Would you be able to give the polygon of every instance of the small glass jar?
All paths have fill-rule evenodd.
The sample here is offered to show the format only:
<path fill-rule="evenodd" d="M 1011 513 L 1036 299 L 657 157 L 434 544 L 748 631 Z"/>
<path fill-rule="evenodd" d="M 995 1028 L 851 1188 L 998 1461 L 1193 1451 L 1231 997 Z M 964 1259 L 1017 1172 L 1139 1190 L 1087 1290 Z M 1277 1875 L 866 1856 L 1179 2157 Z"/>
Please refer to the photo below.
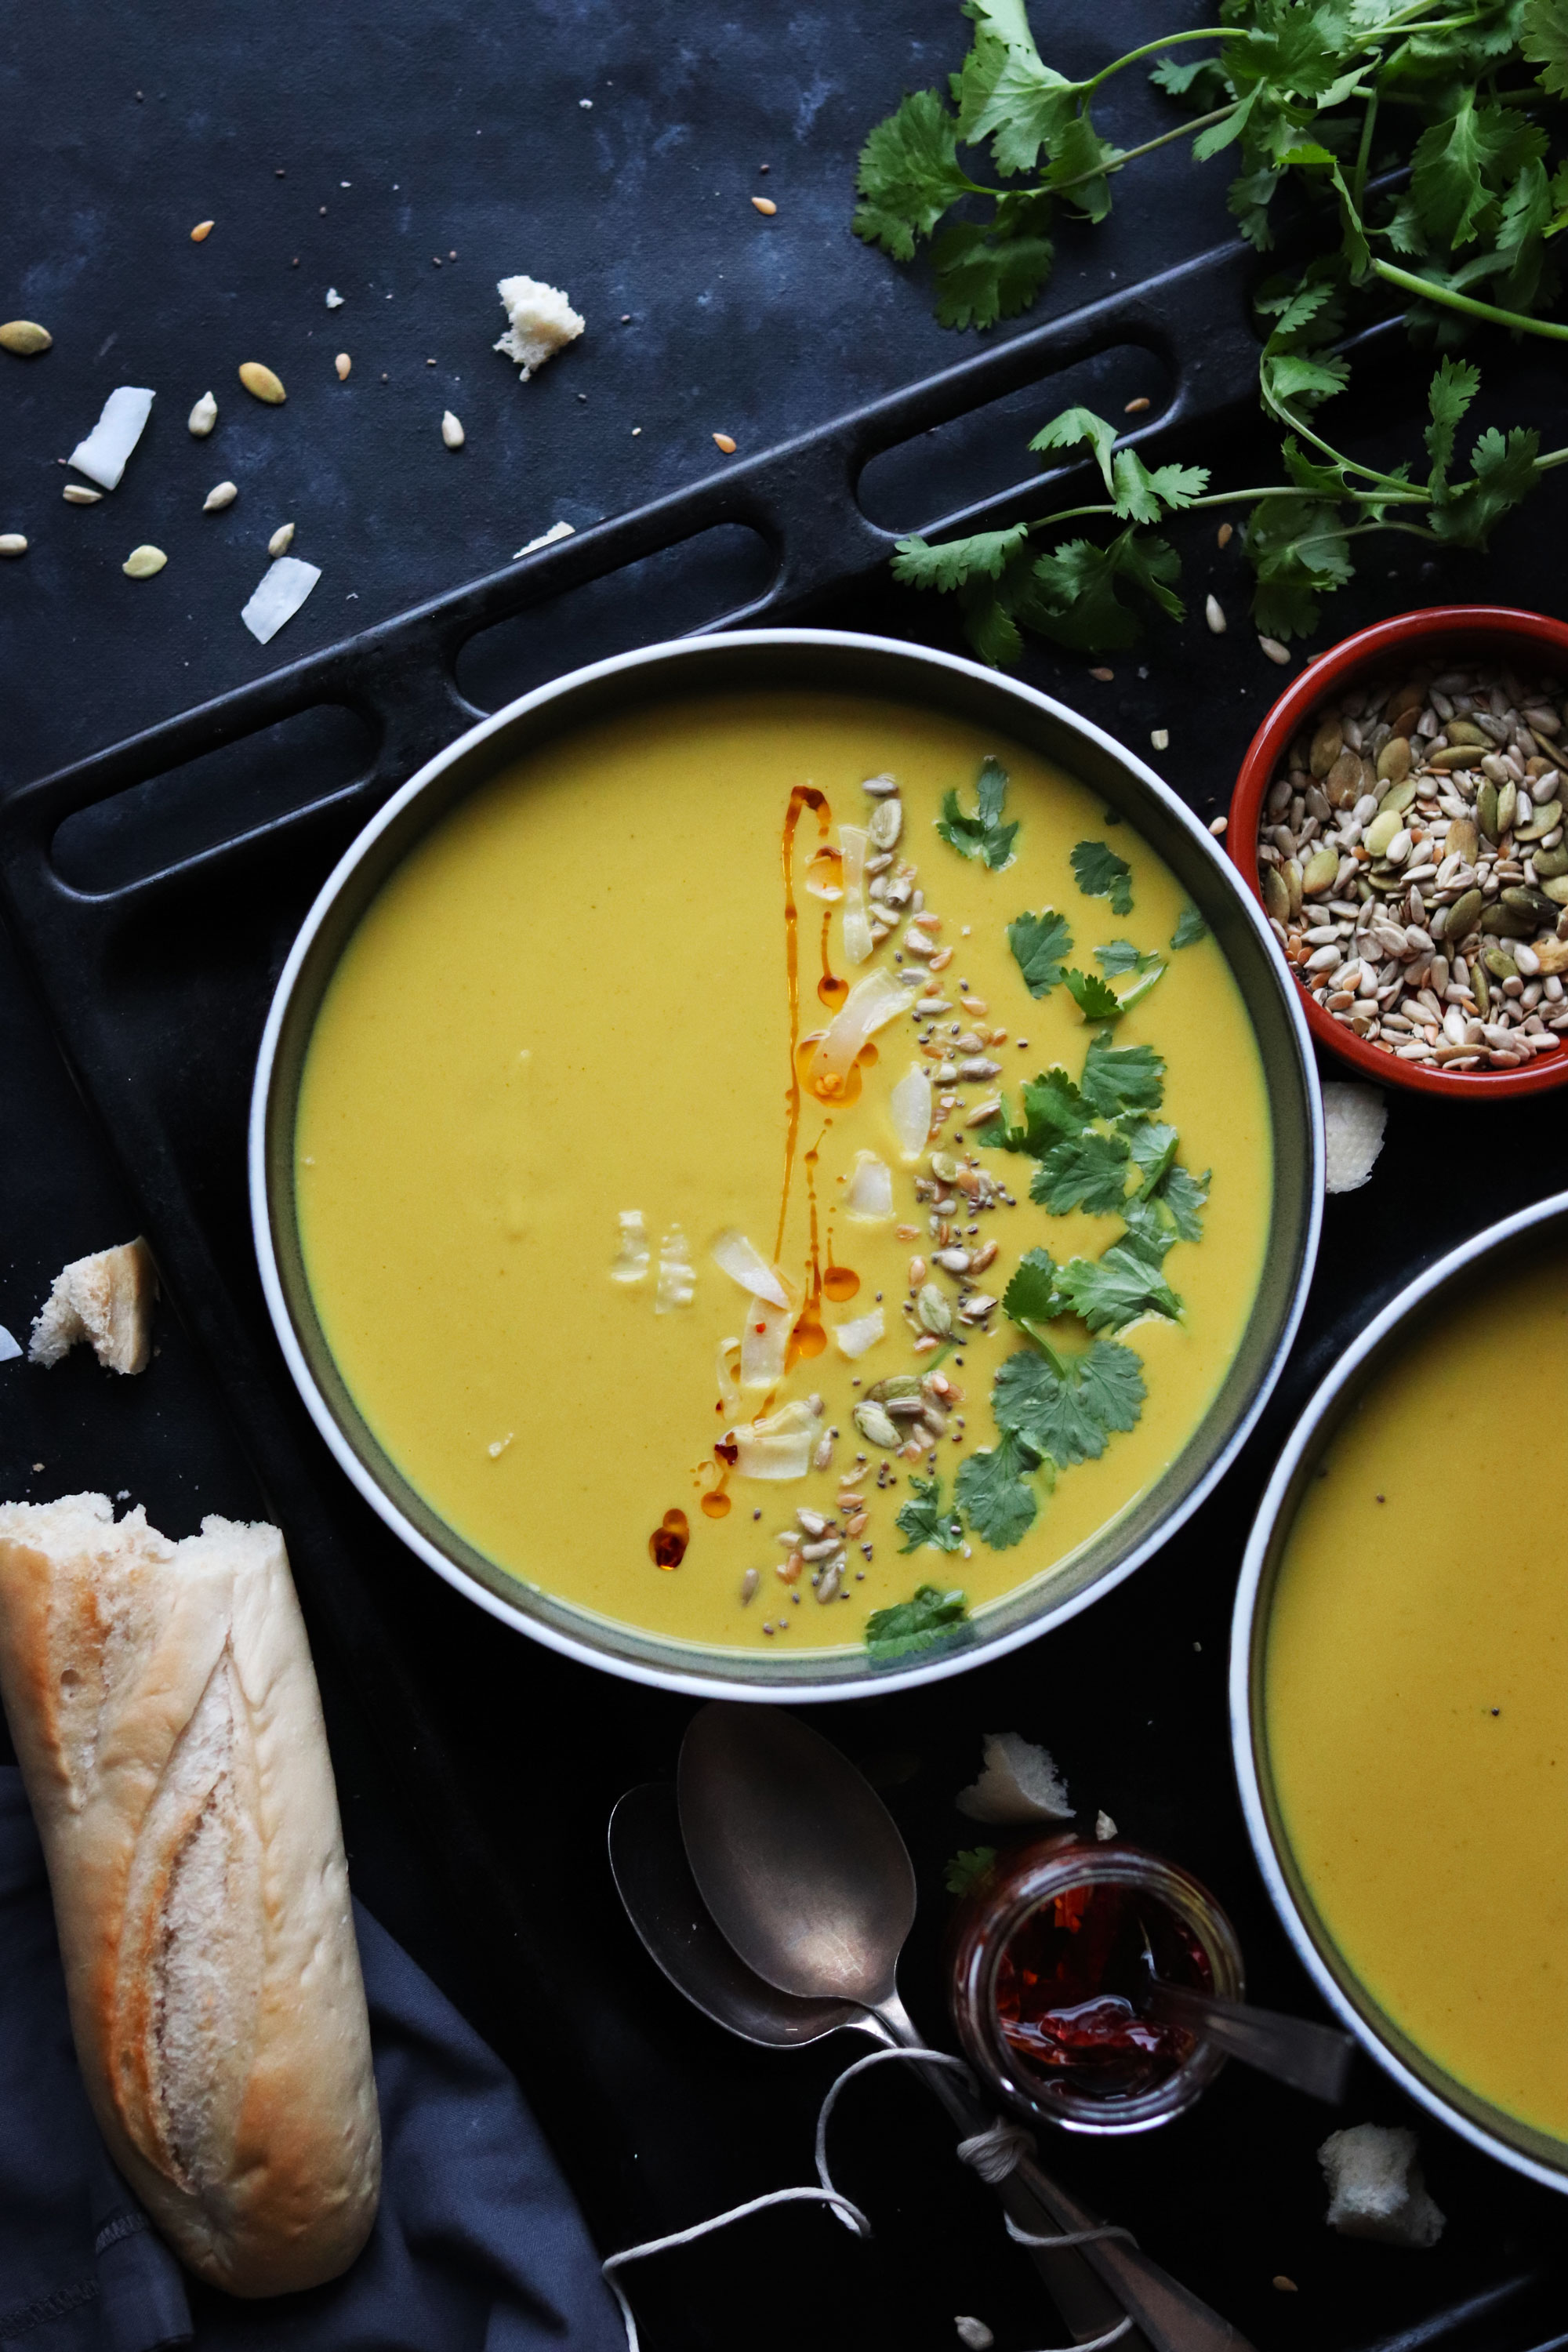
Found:
<path fill-rule="evenodd" d="M 1212 1895 L 1188 1873 L 1160 1857 L 1120 1840 L 1089 1844 L 1061 1833 L 1001 1854 L 964 1898 L 952 1929 L 952 2011 L 966 2055 L 983 2079 L 1014 2108 L 1082 2133 L 1125 2134 L 1154 2128 L 1190 2106 L 1225 2063 L 1222 2052 L 1184 2030 L 1141 2016 L 1135 1997 L 1151 1949 L 1156 1974 L 1168 1982 L 1240 2001 L 1245 1996 L 1244 1968 L 1235 1929 Z"/>

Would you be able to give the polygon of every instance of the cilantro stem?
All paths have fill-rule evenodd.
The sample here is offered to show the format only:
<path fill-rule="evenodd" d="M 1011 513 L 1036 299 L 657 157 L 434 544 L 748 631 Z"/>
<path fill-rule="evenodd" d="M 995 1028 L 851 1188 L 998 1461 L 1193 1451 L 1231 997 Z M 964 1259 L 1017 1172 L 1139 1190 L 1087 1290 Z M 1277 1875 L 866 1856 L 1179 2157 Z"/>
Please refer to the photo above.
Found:
<path fill-rule="evenodd" d="M 1235 113 L 1240 101 L 1232 101 L 1197 118 L 1188 120 L 1164 133 L 1131 149 L 1114 152 L 1098 164 L 1062 182 L 1050 184 L 1050 194 L 1057 195 L 1064 194 L 1079 185 L 1119 170 L 1125 164 L 1180 139 L 1189 136 Z"/>
<path fill-rule="evenodd" d="M 1417 297 L 1489 322 L 1559 341 L 1568 341 L 1568 324 L 1533 318 L 1480 301 L 1447 289 L 1374 257 L 1372 265 L 1374 273 L 1389 283 Z"/>
<path fill-rule="evenodd" d="M 1157 55 L 1174 46 L 1202 39 L 1226 40 L 1232 37 L 1230 27 L 1204 27 L 1189 31 L 1173 34 L 1138 47 L 1118 58 L 1079 87 L 1089 93 L 1127 66 L 1152 55 Z M 1424 0 L 1424 5 L 1430 5 L 1430 0 Z"/>
<path fill-rule="evenodd" d="M 1363 202 L 1365 182 L 1369 166 L 1372 139 L 1379 108 L 1379 94 L 1375 87 L 1368 98 L 1352 182 L 1352 205 L 1359 218 Z"/>

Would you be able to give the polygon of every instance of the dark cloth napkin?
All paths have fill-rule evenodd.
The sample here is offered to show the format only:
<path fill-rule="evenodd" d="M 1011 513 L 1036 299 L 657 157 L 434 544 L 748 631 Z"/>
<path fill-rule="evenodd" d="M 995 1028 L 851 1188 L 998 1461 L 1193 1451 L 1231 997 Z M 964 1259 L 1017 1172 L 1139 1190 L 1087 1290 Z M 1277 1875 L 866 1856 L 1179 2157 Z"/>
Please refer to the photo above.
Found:
<path fill-rule="evenodd" d="M 625 2335 L 575 2206 L 510 2074 L 395 1942 L 356 1904 L 355 1919 L 370 2016 L 384 2144 L 381 2210 L 371 2242 L 346 2276 L 318 2290 L 245 2303 L 201 2285 L 178 2265 L 109 2161 L 85 2099 L 74 2056 L 43 1856 L 16 1769 L 0 1767 L 0 2347 L 26 2352 L 153 2352 L 155 2347 L 193 2343 L 208 2352 L 624 2352 Z"/>

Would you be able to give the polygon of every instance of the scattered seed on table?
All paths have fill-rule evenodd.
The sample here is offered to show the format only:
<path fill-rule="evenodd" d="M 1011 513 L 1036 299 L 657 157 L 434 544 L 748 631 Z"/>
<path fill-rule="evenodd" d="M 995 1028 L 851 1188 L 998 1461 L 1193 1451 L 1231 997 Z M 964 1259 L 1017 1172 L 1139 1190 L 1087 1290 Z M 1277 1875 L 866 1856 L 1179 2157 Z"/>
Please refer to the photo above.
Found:
<path fill-rule="evenodd" d="M 1216 543 L 1222 550 L 1227 546 L 1233 535 L 1234 528 L 1229 521 L 1220 523 L 1216 534 Z"/>
<path fill-rule="evenodd" d="M 62 496 L 66 501 L 74 505 L 86 505 L 101 501 L 102 491 L 74 483 L 68 483 L 63 487 Z"/>
<path fill-rule="evenodd" d="M 450 450 L 457 450 L 464 446 L 466 436 L 463 426 L 455 414 L 448 409 L 444 412 L 441 422 L 441 436 L 447 448 Z"/>
<path fill-rule="evenodd" d="M 282 404 L 287 396 L 282 382 L 272 370 L 262 363 L 252 361 L 241 364 L 237 372 L 242 385 L 258 400 L 267 404 Z"/>
<path fill-rule="evenodd" d="M 727 434 L 716 432 L 711 436 L 715 445 L 725 454 L 733 454 L 737 446 L 734 438 Z"/>
<path fill-rule="evenodd" d="M 1227 625 L 1225 614 L 1216 597 L 1211 593 L 1206 596 L 1205 609 L 1207 626 L 1212 633 L 1217 635 L 1225 633 Z"/>
<path fill-rule="evenodd" d="M 1100 682 L 1109 683 L 1114 681 L 1115 672 L 1111 667 L 1100 666 L 1092 667 L 1089 673 L 1091 677 Z"/>
<path fill-rule="evenodd" d="M 347 352 L 340 352 L 336 357 L 334 363 L 337 375 L 340 381 L 346 381 L 352 370 L 352 358 Z"/>
<path fill-rule="evenodd" d="M 13 532 L 0 534 L 0 557 L 14 558 L 22 556 L 27 551 L 28 542 L 24 534 Z"/>
<path fill-rule="evenodd" d="M 16 355 L 26 357 L 37 356 L 52 347 L 53 336 L 42 326 L 32 320 L 16 320 L 0 324 L 0 346 Z"/>
<path fill-rule="evenodd" d="M 164 568 L 168 558 L 163 551 L 155 546 L 144 543 L 135 548 L 122 566 L 122 572 L 133 580 L 152 577 Z"/>
<path fill-rule="evenodd" d="M 760 214 L 769 216 L 776 215 L 777 206 L 775 202 L 766 197 L 753 196 L 751 200 L 752 205 Z"/>
<path fill-rule="evenodd" d="M 1169 730 L 1164 728 L 1156 728 L 1151 731 L 1151 746 L 1157 751 L 1163 751 L 1169 748 L 1170 737 Z"/>
<path fill-rule="evenodd" d="M 1208 829 L 1216 837 L 1223 836 L 1227 828 L 1227 817 L 1222 814 L 1210 820 Z"/>
<path fill-rule="evenodd" d="M 212 432 L 217 419 L 218 411 L 214 394 L 209 389 L 194 405 L 187 421 L 189 434 L 195 437 L 205 437 Z"/>
<path fill-rule="evenodd" d="M 271 535 L 268 543 L 268 551 L 269 557 L 275 560 L 286 553 L 291 543 L 295 533 L 295 525 L 290 521 L 279 527 Z"/>
<path fill-rule="evenodd" d="M 237 496 L 237 486 L 230 480 L 224 480 L 216 485 L 204 500 L 204 511 L 209 512 L 221 510 L 232 504 Z"/>
<path fill-rule="evenodd" d="M 203 242 L 209 236 L 215 224 L 212 220 L 205 220 L 195 225 L 190 232 L 190 242 Z"/>
<path fill-rule="evenodd" d="M 1124 414 L 1131 415 L 1138 414 L 1147 411 L 1152 404 L 1149 397 L 1141 395 L 1129 400 L 1124 406 Z"/>
<path fill-rule="evenodd" d="M 1274 637 L 1260 635 L 1258 641 L 1261 651 L 1271 661 L 1280 665 L 1289 664 L 1291 656 L 1288 647 Z"/>

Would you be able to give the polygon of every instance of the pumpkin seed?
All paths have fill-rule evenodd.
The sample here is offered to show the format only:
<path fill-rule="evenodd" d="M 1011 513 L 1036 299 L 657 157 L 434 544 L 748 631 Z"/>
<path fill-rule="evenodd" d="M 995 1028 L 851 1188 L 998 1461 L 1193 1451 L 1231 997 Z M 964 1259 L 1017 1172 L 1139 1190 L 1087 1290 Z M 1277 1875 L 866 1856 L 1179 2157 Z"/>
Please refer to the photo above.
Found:
<path fill-rule="evenodd" d="M 915 1307 L 916 1318 L 924 1330 L 939 1338 L 951 1337 L 952 1327 L 952 1308 L 944 1296 L 933 1284 L 922 1285 L 916 1297 Z"/>
<path fill-rule="evenodd" d="M 1331 766 L 1324 780 L 1324 792 L 1331 806 L 1337 809 L 1351 808 L 1362 793 L 1363 779 L 1363 763 L 1357 752 L 1347 747 L 1342 751 Z"/>
<path fill-rule="evenodd" d="M 1412 805 L 1416 796 L 1416 787 L 1413 781 L 1406 779 L 1397 782 L 1381 795 L 1378 803 L 1379 814 L 1387 813 L 1401 814 Z"/>
<path fill-rule="evenodd" d="M 0 324 L 0 346 L 18 356 L 33 356 L 40 354 L 52 347 L 53 337 L 45 328 L 32 320 L 17 320 Z"/>
<path fill-rule="evenodd" d="M 1516 840 L 1530 842 L 1542 839 L 1563 823 L 1563 807 L 1560 802 L 1552 801 L 1536 807 L 1529 823 L 1516 826 Z"/>
<path fill-rule="evenodd" d="M 1490 740 L 1483 730 L 1470 720 L 1458 716 L 1447 722 L 1445 729 L 1449 743 L 1487 748 Z"/>
<path fill-rule="evenodd" d="M 1455 939 L 1463 939 L 1474 928 L 1485 904 L 1482 892 L 1478 887 L 1471 887 L 1454 902 L 1448 912 L 1447 932 Z"/>
<path fill-rule="evenodd" d="M 1535 873 L 1542 881 L 1568 874 L 1568 843 L 1550 850 L 1541 849 L 1534 854 Z"/>
<path fill-rule="evenodd" d="M 240 364 L 238 374 L 242 385 L 257 398 L 267 404 L 280 404 L 286 400 L 287 394 L 281 381 L 270 368 L 253 361 Z"/>
<path fill-rule="evenodd" d="M 1381 782 L 1402 782 L 1409 773 L 1411 759 L 1410 744 L 1407 736 L 1395 733 L 1384 746 L 1377 758 L 1376 775 Z"/>
<path fill-rule="evenodd" d="M 1264 868 L 1263 886 L 1265 904 L 1268 914 L 1283 925 L 1289 920 L 1290 907 L 1289 892 L 1278 868 L 1270 866 Z M 1564 856 L 1564 870 L 1568 870 L 1568 856 Z"/>
<path fill-rule="evenodd" d="M 1538 926 L 1534 915 L 1521 908 L 1505 905 L 1500 899 L 1484 911 L 1479 927 L 1483 935 L 1497 937 L 1527 938 L 1532 936 Z"/>
<path fill-rule="evenodd" d="M 1511 779 L 1497 790 L 1497 824 L 1494 837 L 1500 840 L 1511 830 L 1518 805 L 1518 788 Z"/>
<path fill-rule="evenodd" d="M 1468 817 L 1453 819 L 1445 839 L 1445 856 L 1461 856 L 1467 865 L 1474 865 L 1479 848 L 1479 832 L 1476 823 Z"/>
<path fill-rule="evenodd" d="M 1482 961 L 1489 974 L 1500 982 L 1518 976 L 1519 968 L 1515 961 L 1501 949 L 1493 947 L 1483 950 Z"/>
<path fill-rule="evenodd" d="M 880 1405 L 868 1400 L 855 1403 L 852 1416 L 858 1431 L 868 1443 L 885 1451 L 896 1451 L 903 1441 L 899 1429 Z"/>
<path fill-rule="evenodd" d="M 1401 814 L 1391 808 L 1380 812 L 1363 834 L 1363 845 L 1373 858 L 1384 857 L 1391 843 L 1401 829 Z"/>
<path fill-rule="evenodd" d="M 1499 839 L 1500 832 L 1499 822 L 1499 795 L 1497 787 L 1489 780 L 1479 789 L 1477 795 L 1477 817 L 1482 835 L 1494 842 Z"/>
<path fill-rule="evenodd" d="M 163 551 L 153 545 L 143 543 L 133 550 L 122 567 L 122 572 L 131 578 L 141 579 L 153 576 L 166 565 L 167 558 Z"/>
<path fill-rule="evenodd" d="M 1312 851 L 1301 876 L 1303 897 L 1320 895 L 1331 887 L 1338 874 L 1339 856 L 1335 849 L 1326 846 Z"/>
<path fill-rule="evenodd" d="M 1331 715 L 1320 723 L 1311 740 L 1309 760 L 1310 773 L 1321 779 L 1325 777 L 1341 753 L 1343 741 L 1342 730 L 1338 717 Z"/>

